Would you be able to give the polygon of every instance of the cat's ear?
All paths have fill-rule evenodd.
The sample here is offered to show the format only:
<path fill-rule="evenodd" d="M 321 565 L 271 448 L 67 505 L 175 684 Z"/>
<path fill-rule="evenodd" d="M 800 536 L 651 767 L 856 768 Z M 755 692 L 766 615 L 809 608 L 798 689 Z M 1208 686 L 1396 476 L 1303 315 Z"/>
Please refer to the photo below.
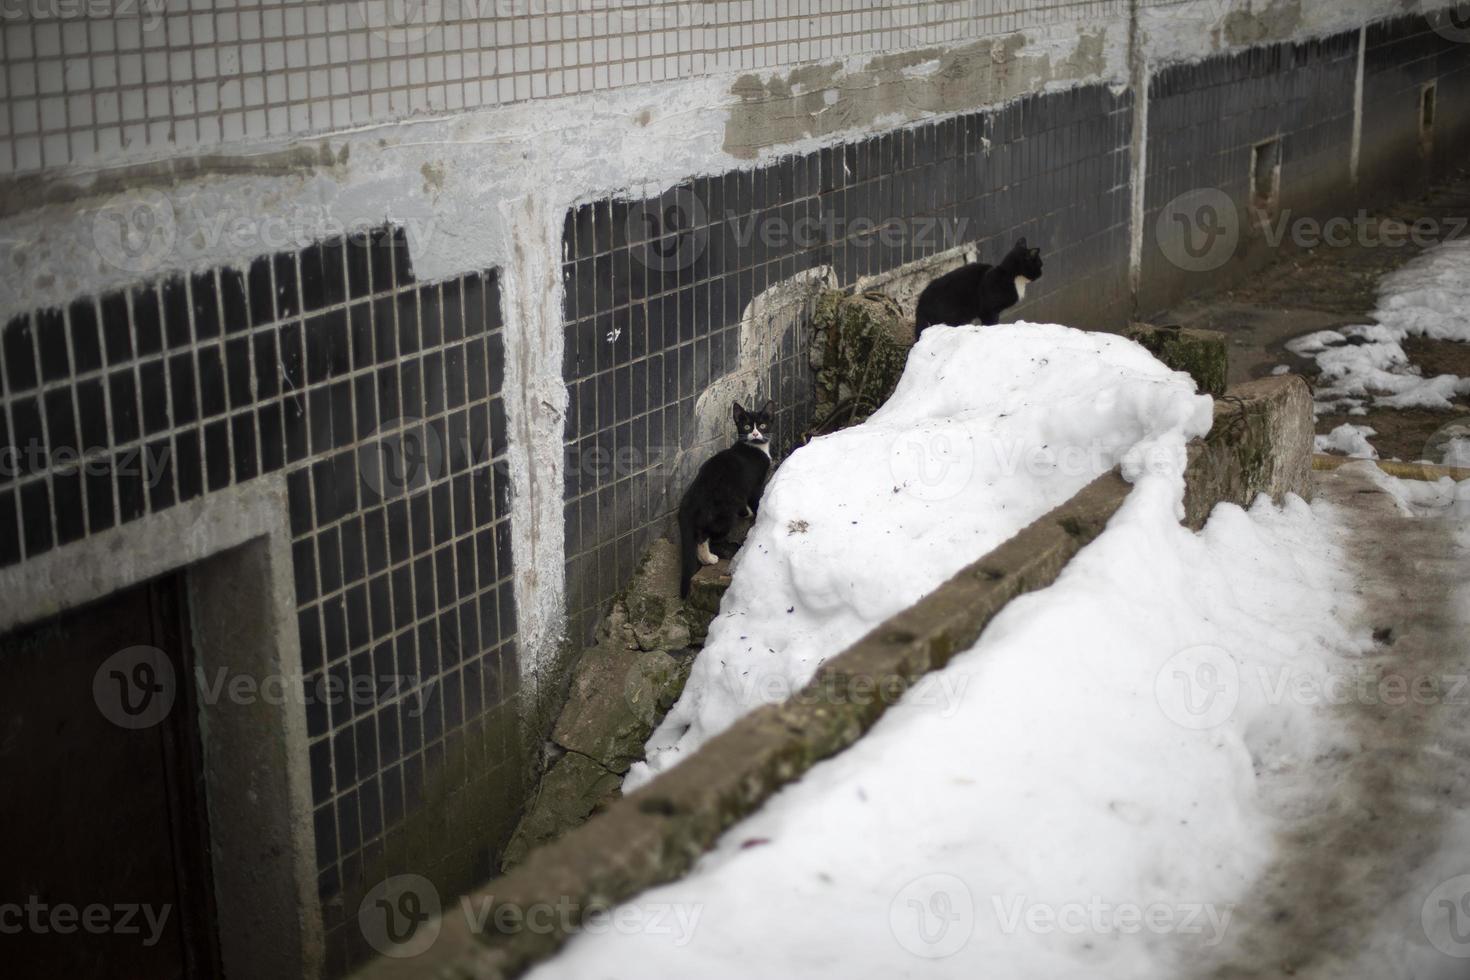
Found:
<path fill-rule="evenodd" d="M 738 401 L 733 403 L 733 419 L 738 423 L 747 416 L 747 412 Z"/>
<path fill-rule="evenodd" d="M 770 399 L 761 407 L 760 414 L 768 416 L 773 416 L 775 412 L 775 405 L 774 400 Z"/>
<path fill-rule="evenodd" d="M 1027 238 L 1023 237 L 1017 242 L 1016 247 L 1021 250 L 1028 250 Z"/>

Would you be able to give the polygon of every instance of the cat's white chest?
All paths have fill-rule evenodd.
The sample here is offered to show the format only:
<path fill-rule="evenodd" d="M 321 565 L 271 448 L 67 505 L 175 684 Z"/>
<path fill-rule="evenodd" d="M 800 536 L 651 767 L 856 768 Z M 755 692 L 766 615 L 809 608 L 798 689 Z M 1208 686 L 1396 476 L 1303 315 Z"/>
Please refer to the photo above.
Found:
<path fill-rule="evenodd" d="M 1019 300 L 1025 299 L 1027 286 L 1031 280 L 1023 276 L 1015 276 L 1014 281 L 1015 289 Z"/>

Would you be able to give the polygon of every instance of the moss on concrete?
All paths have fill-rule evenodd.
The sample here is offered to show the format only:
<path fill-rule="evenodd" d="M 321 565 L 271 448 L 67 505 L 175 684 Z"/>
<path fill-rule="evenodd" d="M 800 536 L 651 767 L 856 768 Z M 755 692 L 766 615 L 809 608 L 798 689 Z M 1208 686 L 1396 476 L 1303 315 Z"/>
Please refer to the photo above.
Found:
<path fill-rule="evenodd" d="M 1204 440 L 1192 446 L 1185 494 L 1186 523 L 1195 529 L 1203 526 L 1215 504 L 1225 501 L 1248 507 L 1262 493 L 1279 502 L 1289 493 L 1309 498 L 1313 433 L 1312 395 L 1305 381 L 1298 376 L 1286 375 L 1236 385 L 1216 401 L 1214 426 Z"/>
<path fill-rule="evenodd" d="M 1196 382 L 1201 392 L 1218 397 L 1226 392 L 1228 373 L 1228 345 L 1224 335 L 1215 331 L 1137 323 L 1130 325 L 1125 335 L 1142 345 L 1164 364 L 1172 369 L 1189 374 Z"/>
<path fill-rule="evenodd" d="M 887 401 L 902 375 L 913 339 L 913 325 L 903 315 L 898 303 L 882 293 L 865 293 L 854 297 L 832 290 L 818 297 L 813 320 L 814 334 L 811 359 L 816 376 L 816 400 L 812 431 L 819 434 L 862 422 Z"/>

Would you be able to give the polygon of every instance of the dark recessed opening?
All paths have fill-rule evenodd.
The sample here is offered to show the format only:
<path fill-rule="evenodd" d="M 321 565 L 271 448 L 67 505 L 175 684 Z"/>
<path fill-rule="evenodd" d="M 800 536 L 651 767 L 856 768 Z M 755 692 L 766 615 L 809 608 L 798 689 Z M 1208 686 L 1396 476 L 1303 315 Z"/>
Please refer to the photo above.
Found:
<path fill-rule="evenodd" d="M 1279 203 L 1281 162 L 1281 142 L 1278 137 L 1257 144 L 1252 151 L 1251 178 L 1251 200 L 1253 208 L 1259 212 L 1270 213 L 1275 211 Z"/>
<path fill-rule="evenodd" d="M 1435 120 L 1437 104 L 1437 87 L 1435 83 L 1430 83 L 1421 88 L 1419 119 L 1419 134 L 1421 150 L 1426 156 L 1432 151 Z"/>

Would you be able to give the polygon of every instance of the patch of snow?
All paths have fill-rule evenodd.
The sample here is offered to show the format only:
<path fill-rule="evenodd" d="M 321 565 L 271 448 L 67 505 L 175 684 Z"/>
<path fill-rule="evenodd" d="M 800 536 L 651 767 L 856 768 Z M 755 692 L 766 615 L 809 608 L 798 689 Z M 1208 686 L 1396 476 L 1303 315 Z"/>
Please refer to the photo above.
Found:
<path fill-rule="evenodd" d="M 1381 280 L 1379 302 L 1374 314 L 1376 323 L 1311 333 L 1287 342 L 1287 350 L 1316 361 L 1321 371 L 1314 396 L 1317 414 L 1340 412 L 1362 416 L 1370 406 L 1400 409 L 1452 410 L 1457 399 L 1470 394 L 1470 379 L 1447 374 L 1426 378 L 1419 367 L 1411 363 L 1401 344 L 1408 336 L 1420 336 L 1435 340 L 1470 343 L 1470 239 L 1445 241 Z"/>
<path fill-rule="evenodd" d="M 1335 428 L 1329 435 L 1315 435 L 1315 452 L 1334 452 L 1352 457 L 1368 459 L 1378 459 L 1378 454 L 1367 438 L 1377 434 L 1372 427 L 1345 423 Z"/>
<path fill-rule="evenodd" d="M 931 327 L 913 348 L 899 386 L 885 406 L 861 425 L 816 440 L 791 455 L 770 480 L 755 523 L 734 564 L 733 580 L 681 697 L 647 743 L 647 762 L 634 765 L 624 785 L 630 791 L 671 766 L 752 709 L 799 692 L 820 665 L 1115 466 L 1131 480 L 1148 471 L 1183 473 L 1186 441 L 1209 431 L 1213 405 L 1186 374 L 1170 371 L 1132 340 L 1053 325 L 1018 324 L 990 327 Z"/>
<path fill-rule="evenodd" d="M 1088 977 L 1143 979 L 1182 977 L 1223 948 L 1235 909 L 1271 860 L 1282 804 L 1317 793 L 1313 758 L 1350 747 L 1323 707 L 1292 693 L 1323 686 L 1332 668 L 1372 646 L 1342 625 L 1356 608 L 1341 528 L 1330 505 L 1290 498 L 1284 507 L 1220 505 L 1199 535 L 1179 525 L 1180 473 L 1144 473 L 1105 533 L 1075 557 L 1052 587 L 1011 602 L 976 645 L 910 692 L 854 747 L 819 765 L 727 833 L 684 880 L 647 892 L 609 916 L 647 923 L 650 910 L 679 910 L 684 928 L 609 930 L 580 937 L 530 975 L 536 980 L 618 977 L 740 978 L 766 976 L 854 978 L 1002 976 L 1012 980 Z M 834 483 L 826 509 L 805 511 L 818 524 L 848 496 Z M 900 589 L 907 566 L 880 568 Z M 1135 378 L 1116 387 L 1128 399 L 1141 390 Z M 953 498 L 956 519 L 976 500 Z"/>
<path fill-rule="evenodd" d="M 1457 239 L 1440 244 L 1409 264 L 1385 277 L 1381 284 L 1381 302 L 1374 318 L 1392 330 L 1436 340 L 1470 342 L 1470 239 Z"/>

